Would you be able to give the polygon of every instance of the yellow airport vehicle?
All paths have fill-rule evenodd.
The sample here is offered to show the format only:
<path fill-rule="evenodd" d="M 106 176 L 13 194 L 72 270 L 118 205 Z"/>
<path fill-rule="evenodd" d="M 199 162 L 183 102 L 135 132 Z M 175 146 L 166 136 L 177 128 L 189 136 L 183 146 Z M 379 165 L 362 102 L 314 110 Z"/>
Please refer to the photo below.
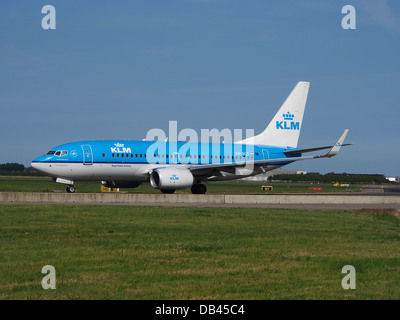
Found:
<path fill-rule="evenodd" d="M 119 192 L 119 188 L 111 188 L 109 187 L 101 186 L 101 192 Z"/>

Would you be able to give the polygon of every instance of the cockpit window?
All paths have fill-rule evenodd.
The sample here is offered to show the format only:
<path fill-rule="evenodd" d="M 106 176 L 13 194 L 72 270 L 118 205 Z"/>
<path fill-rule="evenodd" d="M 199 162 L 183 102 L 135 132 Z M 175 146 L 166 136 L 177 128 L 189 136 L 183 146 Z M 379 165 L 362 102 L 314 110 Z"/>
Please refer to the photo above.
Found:
<path fill-rule="evenodd" d="M 50 151 L 47 153 L 48 155 L 63 156 L 68 155 L 68 151 L 64 151 L 59 150 L 55 151 Z"/>

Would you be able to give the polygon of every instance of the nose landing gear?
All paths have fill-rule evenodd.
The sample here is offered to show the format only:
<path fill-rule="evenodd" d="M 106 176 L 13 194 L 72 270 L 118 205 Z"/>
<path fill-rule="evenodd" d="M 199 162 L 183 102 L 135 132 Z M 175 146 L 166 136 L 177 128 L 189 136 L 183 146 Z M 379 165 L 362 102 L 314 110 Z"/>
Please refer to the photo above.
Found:
<path fill-rule="evenodd" d="M 70 185 L 66 187 L 66 191 L 69 193 L 74 193 L 76 189 L 75 188 L 73 185 Z"/>

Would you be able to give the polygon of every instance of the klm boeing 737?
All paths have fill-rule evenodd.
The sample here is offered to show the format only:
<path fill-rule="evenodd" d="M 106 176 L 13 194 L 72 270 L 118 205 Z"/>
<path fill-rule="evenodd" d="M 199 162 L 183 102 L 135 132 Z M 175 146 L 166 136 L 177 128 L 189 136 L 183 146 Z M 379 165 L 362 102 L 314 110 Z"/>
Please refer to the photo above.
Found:
<path fill-rule="evenodd" d="M 218 143 L 158 141 L 83 141 L 64 144 L 51 149 L 48 153 L 34 160 L 31 165 L 35 169 L 53 178 L 55 182 L 67 185 L 67 192 L 75 192 L 74 181 L 100 181 L 104 186 L 116 188 L 136 188 L 142 183 L 150 182 L 153 188 L 160 189 L 162 193 L 173 193 L 178 189 L 190 188 L 193 194 L 206 194 L 206 186 L 203 182 L 238 179 L 263 173 L 300 160 L 323 158 L 331 158 L 338 153 L 348 132 L 347 128 L 333 145 L 328 146 L 304 149 L 297 148 L 310 82 L 298 82 L 275 116 L 263 132 L 253 137 L 232 143 Z M 303 153 L 319 151 L 329 149 L 325 154 L 313 156 L 303 156 Z"/>

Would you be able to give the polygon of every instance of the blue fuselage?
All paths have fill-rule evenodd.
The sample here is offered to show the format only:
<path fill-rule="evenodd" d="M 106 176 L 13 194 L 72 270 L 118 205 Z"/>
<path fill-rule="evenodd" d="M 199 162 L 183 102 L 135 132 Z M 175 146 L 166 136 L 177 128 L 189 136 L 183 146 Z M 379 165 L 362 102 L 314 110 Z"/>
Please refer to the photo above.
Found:
<path fill-rule="evenodd" d="M 78 163 L 87 165 L 98 164 L 170 164 L 178 165 L 185 164 L 233 163 L 254 160 L 258 160 L 280 158 L 286 158 L 284 151 L 293 150 L 292 148 L 286 148 L 270 146 L 231 144 L 194 143 L 182 142 L 159 142 L 149 141 L 104 140 L 100 141 L 85 141 L 63 144 L 51 149 L 48 153 L 32 161 L 32 163 Z"/>
<path fill-rule="evenodd" d="M 290 158 L 297 155 L 286 156 L 284 151 L 294 149 L 271 146 L 232 144 L 194 143 L 182 142 L 135 141 L 119 140 L 107 140 L 103 141 L 83 141 L 64 144 L 51 149 L 48 153 L 34 160 L 31 165 L 35 169 L 55 178 L 56 182 L 73 185 L 74 181 L 103 181 L 106 185 L 108 181 L 152 182 L 151 173 L 156 170 L 164 179 L 168 173 L 171 184 L 174 177 L 182 176 L 178 182 L 174 182 L 174 187 L 186 187 L 199 182 L 237 179 L 257 174 L 280 167 L 291 162 Z M 280 159 L 280 162 L 248 167 L 247 165 L 263 159 Z"/>

